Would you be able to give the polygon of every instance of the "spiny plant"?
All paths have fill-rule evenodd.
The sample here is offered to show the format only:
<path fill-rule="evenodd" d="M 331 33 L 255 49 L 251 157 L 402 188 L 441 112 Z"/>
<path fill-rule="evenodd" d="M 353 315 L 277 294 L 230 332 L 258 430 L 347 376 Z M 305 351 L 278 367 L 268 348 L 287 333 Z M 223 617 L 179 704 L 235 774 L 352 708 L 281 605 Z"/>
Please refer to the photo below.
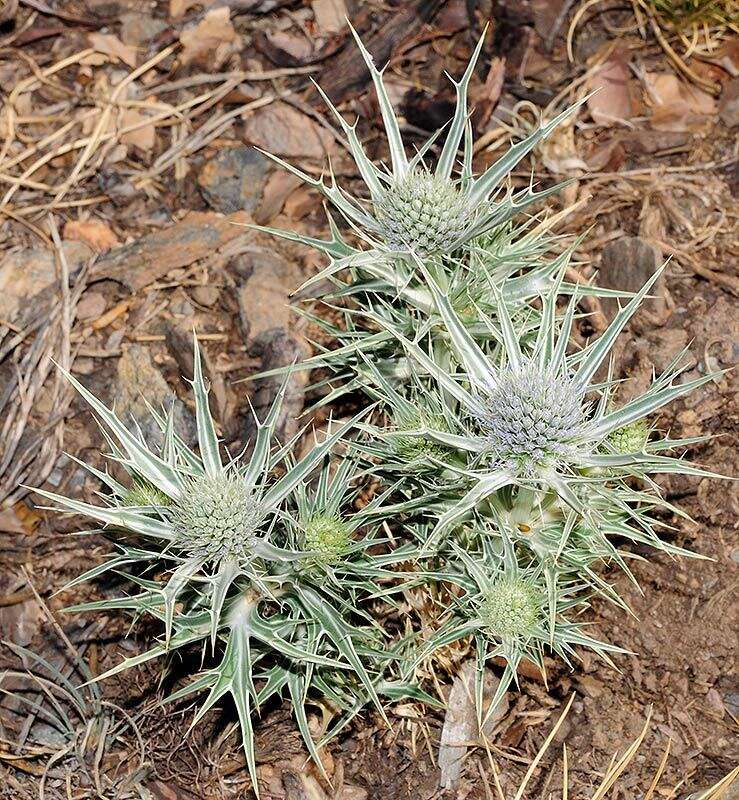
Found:
<path fill-rule="evenodd" d="M 713 379 L 712 374 L 679 383 L 681 353 L 643 394 L 617 407 L 612 402 L 617 385 L 610 370 L 601 380 L 595 380 L 615 340 L 655 280 L 657 275 L 617 314 L 605 333 L 582 349 L 567 352 L 578 295 L 574 295 L 561 319 L 556 314 L 556 291 L 542 297 L 542 323 L 535 340 L 524 347 L 503 303 L 499 306 L 498 325 L 481 314 L 481 318 L 499 339 L 499 354 L 492 359 L 478 345 L 431 276 L 427 278 L 461 367 L 450 373 L 425 348 L 396 331 L 396 336 L 425 377 L 427 401 L 443 409 L 441 429 L 427 423 L 412 431 L 404 430 L 402 436 L 438 443 L 445 453 L 436 452 L 437 482 L 430 491 L 428 474 L 425 489 L 432 500 L 428 513 L 437 520 L 429 532 L 427 524 L 417 529 L 422 555 L 438 553 L 445 536 L 472 522 L 492 519 L 501 530 L 509 525 L 521 551 L 532 552 L 541 563 L 553 598 L 559 578 L 573 576 L 618 603 L 623 603 L 594 567 L 604 560 L 615 562 L 631 575 L 623 555 L 612 541 L 625 539 L 673 554 L 686 553 L 658 537 L 655 509 L 677 510 L 662 499 L 650 476 L 656 472 L 711 477 L 715 474 L 663 453 L 695 441 L 652 438 L 645 417 L 668 403 Z M 385 395 L 386 406 L 396 415 L 401 402 L 399 392 L 370 365 L 366 371 L 374 396 Z M 375 434 L 391 440 L 399 435 L 393 428 Z M 554 603 L 550 603 L 550 619 L 555 617 Z M 648 489 L 634 487 L 635 479 Z"/>
<path fill-rule="evenodd" d="M 371 163 L 356 133 L 332 105 L 366 188 L 366 197 L 353 198 L 330 177 L 315 179 L 276 159 L 328 198 L 357 247 L 330 217 L 330 240 L 273 231 L 326 253 L 330 263 L 317 277 L 331 279 L 342 324 L 322 323 L 339 345 L 296 367 L 331 366 L 323 403 L 359 388 L 378 404 L 340 427 L 297 459 L 296 440 L 280 445 L 272 441 L 281 395 L 260 425 L 249 459 L 222 459 L 196 348 L 194 387 L 198 428 L 197 453 L 175 435 L 172 415 L 153 413 L 165 436 L 161 450 L 156 451 L 70 376 L 108 431 L 112 457 L 127 476 L 124 480 L 88 466 L 106 489 L 99 506 L 41 492 L 60 507 L 100 521 L 116 542 L 118 553 L 74 582 L 124 569 L 140 594 L 75 607 L 79 610 L 121 608 L 162 621 L 163 641 L 107 672 L 107 676 L 194 643 L 222 658 L 170 699 L 208 690 L 195 722 L 227 692 L 236 702 L 250 772 L 256 784 L 251 714 L 273 696 L 288 694 L 307 747 L 321 766 L 304 705 L 324 702 L 344 714 L 321 741 L 341 730 L 365 703 L 407 696 L 433 701 L 411 682 L 419 662 L 460 637 L 475 642 L 480 678 L 486 660 L 502 655 L 507 664 L 496 700 L 509 688 L 524 657 L 544 668 L 544 653 L 551 649 L 569 664 L 583 646 L 607 660 L 620 649 L 591 637 L 580 616 L 595 592 L 626 608 L 603 572 L 612 563 L 629 574 L 629 541 L 676 555 L 686 552 L 658 536 L 659 512 L 680 513 L 660 496 L 653 474 L 713 475 L 667 452 L 702 440 L 661 438 L 648 421 L 649 415 L 714 377 L 709 375 L 683 381 L 679 355 L 641 396 L 620 404 L 608 352 L 658 277 L 626 300 L 605 332 L 581 348 L 574 347 L 571 334 L 582 296 L 606 291 L 566 281 L 574 245 L 554 241 L 546 219 L 520 215 L 560 188 L 512 190 L 509 172 L 579 106 L 575 105 L 543 125 L 476 177 L 466 95 L 483 39 L 456 87 L 457 107 L 440 148 L 440 130 L 409 159 L 380 71 L 357 39 L 378 95 L 390 153 L 390 168 Z M 403 588 L 446 586 L 449 603 L 438 630 L 425 641 L 388 641 L 374 606 Z M 370 474 L 382 488 L 360 512 L 352 509 L 356 479 Z M 481 722 L 490 711 L 478 705 Z"/>
<path fill-rule="evenodd" d="M 163 640 L 141 654 L 124 660 L 96 681 L 199 642 L 203 653 L 220 653 L 222 659 L 168 699 L 173 701 L 197 692 L 209 692 L 193 721 L 194 725 L 224 694 L 231 694 L 237 708 L 248 766 L 256 789 L 252 715 L 272 697 L 288 694 L 305 743 L 321 769 L 317 748 L 309 729 L 305 704 L 341 697 L 339 708 L 354 714 L 369 700 L 384 714 L 379 696 L 414 695 L 414 689 L 388 678 L 392 652 L 366 607 L 381 588 L 378 581 L 392 577 L 392 565 L 413 556 L 412 546 L 389 552 L 378 534 L 385 495 L 378 495 L 359 511 L 352 511 L 353 484 L 358 476 L 354 463 L 347 459 L 332 473 L 329 452 L 358 422 L 362 414 L 332 431 L 300 459 L 293 458 L 294 440 L 276 448 L 273 437 L 284 393 L 284 386 L 261 423 L 249 459 L 222 459 L 196 341 L 193 385 L 199 450 L 192 451 L 175 432 L 173 414 L 152 413 L 164 435 L 162 450 L 155 450 L 71 375 L 66 376 L 96 413 L 122 478 L 83 463 L 105 488 L 97 506 L 38 489 L 57 508 L 81 514 L 104 525 L 118 552 L 73 581 L 68 588 L 112 570 L 124 573 L 140 591 L 132 595 L 73 606 L 70 611 L 127 609 L 137 617 L 148 614 L 163 623 Z"/>
<path fill-rule="evenodd" d="M 472 133 L 467 110 L 467 91 L 481 47 L 481 40 L 456 88 L 457 106 L 442 146 L 438 131 L 409 158 L 380 72 L 358 39 L 378 97 L 390 155 L 390 166 L 372 164 L 359 140 L 356 123 L 349 125 L 321 92 L 340 125 L 367 192 L 358 199 L 339 187 L 333 174 L 316 180 L 278 159 L 274 159 L 323 194 L 343 219 L 356 247 L 329 216 L 330 240 L 271 231 L 324 252 L 330 262 L 316 279 L 335 283 L 328 301 L 343 312 L 342 324 L 324 325 L 339 344 L 335 351 L 321 350 L 307 365 L 332 366 L 326 402 L 358 387 L 383 405 L 384 416 L 360 424 L 364 437 L 353 446 L 378 478 L 395 485 L 393 512 L 402 532 L 418 546 L 417 579 L 456 585 L 461 600 L 437 635 L 421 647 L 422 658 L 462 635 L 474 637 L 481 666 L 491 651 L 507 659 L 506 686 L 524 654 L 542 667 L 545 647 L 568 659 L 576 642 L 606 657 L 617 649 L 588 637 L 577 615 L 594 591 L 627 608 L 604 575 L 604 566 L 614 563 L 632 577 L 627 561 L 636 557 L 623 543 L 647 544 L 673 556 L 687 552 L 660 537 L 660 513 L 681 513 L 662 498 L 652 476 L 657 473 L 716 476 L 668 453 L 702 440 L 661 438 L 651 427 L 648 416 L 715 377 L 710 375 L 684 380 L 680 354 L 642 395 L 618 405 L 618 387 L 608 353 L 658 278 L 658 273 L 635 295 L 619 295 L 623 304 L 605 332 L 582 348 L 574 347 L 571 335 L 583 296 L 609 292 L 566 280 L 575 244 L 555 247 L 548 225 L 530 214 L 532 204 L 559 190 L 510 189 L 509 172 L 583 102 L 570 107 L 513 146 L 479 177 L 474 174 Z M 506 620 L 529 621 L 515 636 Z"/>
<path fill-rule="evenodd" d="M 308 311 L 301 312 L 340 341 L 341 347 L 328 351 L 322 348 L 302 366 L 328 366 L 335 372 L 332 388 L 339 384 L 349 392 L 359 361 L 356 352 L 370 353 L 386 375 L 402 373 L 404 355 L 389 332 L 366 326 L 355 308 L 370 309 L 409 335 L 430 319 L 439 322 L 434 299 L 418 266 L 420 260 L 431 270 L 454 306 L 483 342 L 493 342 L 485 327 L 477 325 L 476 306 L 495 314 L 497 293 L 505 283 L 504 301 L 515 314 L 524 314 L 532 331 L 536 328 L 536 310 L 530 303 L 572 259 L 573 246 L 564 247 L 550 229 L 562 217 L 521 219 L 522 212 L 561 190 L 566 182 L 536 192 L 533 183 L 518 191 L 510 186 L 510 172 L 541 142 L 576 112 L 586 98 L 571 106 L 516 144 L 479 176 L 472 171 L 474 145 L 468 107 L 468 88 L 485 39 L 482 35 L 460 80 L 454 82 L 457 106 L 433 170 L 426 162 L 444 129 L 437 131 L 409 157 L 380 71 L 354 31 L 377 94 L 390 155 L 390 166 L 371 162 L 357 134 L 357 121 L 349 125 L 323 91 L 316 87 L 346 136 L 346 146 L 364 183 L 364 194 L 357 198 L 338 185 L 333 172 L 316 179 L 269 153 L 264 153 L 322 194 L 351 232 L 353 244 L 329 214 L 330 239 L 325 240 L 271 228 L 259 229 L 318 249 L 328 257 L 328 265 L 304 284 L 303 289 L 329 281 L 336 287 L 322 298 L 343 316 L 340 326 Z M 443 348 L 444 334 L 432 326 L 432 338 Z M 582 293 L 621 294 L 582 286 Z M 575 287 L 563 281 L 559 290 L 569 292 Z M 323 402 L 335 400 L 339 392 L 331 391 Z"/>

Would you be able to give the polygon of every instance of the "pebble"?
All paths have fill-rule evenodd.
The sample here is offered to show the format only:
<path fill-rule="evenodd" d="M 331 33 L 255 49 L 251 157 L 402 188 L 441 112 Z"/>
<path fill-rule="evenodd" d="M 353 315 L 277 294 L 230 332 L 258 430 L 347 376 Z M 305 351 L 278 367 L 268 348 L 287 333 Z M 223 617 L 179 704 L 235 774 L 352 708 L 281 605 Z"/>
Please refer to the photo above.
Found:
<path fill-rule="evenodd" d="M 105 298 L 100 292 L 92 291 L 88 291 L 83 294 L 76 308 L 76 315 L 78 319 L 83 321 L 97 319 L 104 313 L 107 304 Z"/>
<path fill-rule="evenodd" d="M 192 291 L 192 298 L 198 304 L 209 308 L 215 305 L 218 301 L 220 294 L 220 290 L 214 286 L 197 286 Z"/>
<path fill-rule="evenodd" d="M 243 209 L 250 213 L 254 212 L 261 202 L 263 190 L 271 164 L 267 158 L 253 148 L 242 146 L 222 150 L 203 166 L 198 176 L 198 183 L 204 198 L 212 209 L 225 213 L 235 212 Z"/>

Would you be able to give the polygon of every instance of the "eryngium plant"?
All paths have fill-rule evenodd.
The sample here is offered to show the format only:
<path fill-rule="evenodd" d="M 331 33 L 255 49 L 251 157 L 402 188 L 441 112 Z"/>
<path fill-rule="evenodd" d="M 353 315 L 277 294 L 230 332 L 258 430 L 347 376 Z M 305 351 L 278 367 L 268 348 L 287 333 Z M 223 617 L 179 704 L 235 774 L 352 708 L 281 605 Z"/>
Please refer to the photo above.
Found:
<path fill-rule="evenodd" d="M 521 558 L 506 527 L 482 523 L 464 547 L 452 542 L 441 569 L 428 575 L 431 579 L 444 581 L 460 590 L 461 594 L 449 593 L 453 603 L 442 616 L 438 632 L 426 642 L 409 669 L 409 673 L 424 659 L 440 648 L 467 637 L 474 638 L 478 667 L 476 678 L 476 704 L 480 729 L 511 686 L 518 681 L 517 671 L 523 659 L 533 662 L 545 674 L 544 655 L 546 650 L 552 650 L 568 664 L 578 658 L 576 647 L 588 648 L 610 664 L 609 653 L 624 653 L 622 649 L 595 639 L 585 632 L 585 624 L 570 620 L 588 606 L 576 576 L 565 575 L 552 587 L 543 565 L 536 557 Z M 486 662 L 497 657 L 505 659 L 505 667 L 496 693 L 485 707 L 483 703 L 484 669 Z"/>
<path fill-rule="evenodd" d="M 456 109 L 434 169 L 428 167 L 423 160 L 444 130 L 437 131 L 409 159 L 400 132 L 400 127 L 382 79 L 382 71 L 377 69 L 370 54 L 352 28 L 358 46 L 372 78 L 383 120 L 390 154 L 391 169 L 376 165 L 368 158 L 356 132 L 357 124 L 349 125 L 323 91 L 316 87 L 345 134 L 347 147 L 365 184 L 368 197 L 354 198 L 338 186 L 332 172 L 328 184 L 323 177 L 316 179 L 270 154 L 266 154 L 324 195 L 371 250 L 359 251 L 348 245 L 334 228 L 334 241 L 323 243 L 323 250 L 343 260 L 365 253 L 360 263 L 366 267 L 381 254 L 414 255 L 421 258 L 452 255 L 468 247 L 476 237 L 504 224 L 530 205 L 558 191 L 560 185 L 536 193 L 531 186 L 518 192 L 506 190 L 502 184 L 513 168 L 584 101 L 566 110 L 510 149 L 503 157 L 477 177 L 472 172 L 473 144 L 467 104 L 468 87 L 485 38 L 483 33 L 460 81 L 454 83 L 456 91 Z M 459 160 L 460 170 L 455 176 L 455 166 Z M 463 153 L 458 154 L 464 138 Z"/>
<path fill-rule="evenodd" d="M 716 478 L 713 474 L 665 452 L 697 441 L 663 439 L 651 430 L 645 418 L 666 404 L 711 380 L 712 374 L 681 382 L 681 353 L 642 395 L 616 406 L 617 383 L 608 368 L 604 376 L 595 378 L 617 337 L 655 281 L 656 275 L 619 311 L 605 333 L 582 349 L 567 352 L 578 298 L 575 293 L 563 314 L 557 314 L 557 287 L 542 297 L 541 325 L 533 339 L 521 337 L 501 299 L 495 320 L 478 311 L 480 320 L 499 341 L 494 355 L 485 353 L 429 273 L 425 273 L 460 368 L 450 368 L 447 358 L 434 358 L 439 348 L 428 348 L 422 340 L 428 329 L 421 328 L 414 341 L 394 331 L 418 371 L 410 386 L 436 414 L 417 416 L 419 426 L 411 431 L 401 423 L 411 417 L 412 398 L 390 383 L 367 359 L 362 375 L 371 396 L 382 398 L 391 422 L 385 430 L 363 427 L 385 444 L 368 444 L 370 457 L 389 452 L 410 438 L 417 438 L 427 467 L 411 473 L 404 482 L 404 509 L 422 555 L 444 562 L 446 571 L 463 571 L 459 545 L 468 553 L 485 548 L 479 537 L 500 537 L 505 530 L 521 565 L 535 564 L 548 590 L 541 595 L 552 644 L 559 586 L 567 585 L 598 592 L 614 602 L 626 606 L 601 573 L 603 563 L 614 563 L 631 576 L 626 559 L 635 557 L 618 547 L 623 541 L 646 544 L 672 555 L 687 552 L 659 537 L 658 509 L 681 513 L 663 499 L 650 476 L 663 472 Z"/>
<path fill-rule="evenodd" d="M 399 379 L 404 357 L 387 331 L 368 330 L 352 313 L 352 308 L 372 309 L 409 335 L 429 318 L 438 318 L 432 295 L 418 267 L 419 259 L 431 270 L 460 315 L 473 327 L 482 346 L 491 339 L 486 329 L 476 323 L 475 306 L 494 314 L 495 292 L 505 286 L 505 300 L 515 312 L 524 306 L 532 325 L 536 325 L 530 300 L 552 285 L 559 271 L 569 263 L 572 253 L 550 231 L 568 213 L 567 209 L 549 219 L 521 218 L 521 212 L 559 190 L 564 183 L 538 192 L 530 185 L 517 191 L 510 187 L 510 171 L 585 101 L 575 104 L 519 141 L 481 175 L 472 173 L 473 142 L 467 101 L 468 89 L 484 38 L 483 34 L 456 88 L 456 110 L 449 125 L 435 133 L 409 158 L 400 133 L 400 127 L 378 69 L 355 33 L 358 45 L 372 77 L 382 115 L 390 154 L 390 168 L 370 161 L 357 135 L 357 123 L 349 125 L 318 86 L 318 89 L 346 135 L 345 147 L 353 158 L 365 186 L 357 198 L 338 185 L 333 174 L 316 179 L 271 155 L 277 162 L 323 194 L 352 231 L 357 247 L 345 237 L 330 216 L 331 239 L 324 240 L 269 228 L 261 230 L 316 248 L 328 256 L 329 264 L 302 287 L 332 281 L 336 290 L 324 294 L 323 299 L 335 303 L 344 316 L 341 327 L 309 313 L 310 319 L 336 337 L 342 345 L 336 350 L 319 352 L 307 365 L 330 366 L 344 379 L 358 367 L 357 350 L 371 354 L 385 372 Z M 446 136 L 433 169 L 424 162 L 443 132 Z M 573 289 L 563 283 L 561 291 Z"/>
<path fill-rule="evenodd" d="M 192 451 L 174 431 L 173 416 L 152 412 L 164 435 L 162 450 L 154 450 L 71 375 L 66 375 L 96 413 L 124 479 L 84 464 L 105 488 L 99 506 L 38 490 L 58 508 L 77 513 L 103 524 L 118 552 L 70 584 L 74 585 L 112 570 L 125 571 L 140 593 L 77 606 L 73 610 L 129 609 L 135 616 L 150 615 L 161 621 L 164 635 L 156 646 L 115 666 L 97 680 L 192 644 L 223 655 L 219 664 L 206 670 L 170 699 L 208 690 L 208 696 L 193 721 L 197 722 L 224 694 L 231 693 L 238 712 L 247 762 L 256 789 L 252 716 L 271 696 L 289 695 L 300 730 L 320 768 L 321 764 L 308 724 L 305 705 L 326 696 L 343 698 L 342 708 L 353 715 L 368 700 L 382 710 L 378 694 L 399 697 L 414 690 L 386 677 L 390 656 L 381 632 L 365 608 L 369 597 L 379 592 L 376 580 L 390 576 L 393 563 L 412 557 L 412 549 L 386 552 L 376 534 L 382 495 L 358 512 L 352 512 L 354 465 L 345 460 L 332 479 L 328 455 L 334 445 L 357 423 L 358 417 L 335 429 L 300 459 L 293 458 L 293 442 L 274 449 L 273 434 L 285 389 L 277 397 L 259 428 L 249 460 L 222 459 L 196 342 L 193 386 L 197 418 L 198 452 Z M 315 489 L 307 482 L 316 470 L 320 471 Z"/>

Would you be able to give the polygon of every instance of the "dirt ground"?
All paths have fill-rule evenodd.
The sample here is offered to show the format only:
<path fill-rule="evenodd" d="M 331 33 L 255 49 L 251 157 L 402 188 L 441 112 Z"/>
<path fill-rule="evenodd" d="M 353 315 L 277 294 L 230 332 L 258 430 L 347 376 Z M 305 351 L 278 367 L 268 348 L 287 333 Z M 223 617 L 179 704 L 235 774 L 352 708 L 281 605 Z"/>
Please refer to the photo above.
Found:
<path fill-rule="evenodd" d="M 737 475 L 738 380 L 735 367 L 738 337 L 739 43 L 735 26 L 702 21 L 679 29 L 652 4 L 535 0 L 307 1 L 0 0 L 0 637 L 8 643 L 0 655 L 0 798 L 226 798 L 253 797 L 229 703 L 188 734 L 195 706 L 160 702 L 199 663 L 197 652 L 169 664 L 148 663 L 98 686 L 51 698 L 45 683 L 13 673 L 27 668 L 82 684 L 81 657 L 95 676 L 145 647 L 159 631 L 119 614 L 66 614 L 63 607 L 111 595 L 122 578 L 110 577 L 59 591 L 111 549 L 101 533 L 73 536 L 80 521 L 39 510 L 26 486 L 40 486 L 90 501 L 98 487 L 71 457 L 101 465 L 102 439 L 90 415 L 54 370 L 52 359 L 70 370 L 105 401 L 143 421 L 148 401 L 176 405 L 179 428 L 191 437 L 194 421 L 187 393 L 189 338 L 194 326 L 206 351 L 215 413 L 231 452 L 237 452 L 253 431 L 250 402 L 259 416 L 274 395 L 275 380 L 237 383 L 255 372 L 292 363 L 321 333 L 297 321 L 286 306 L 307 300 L 288 296 L 321 263 L 315 254 L 232 223 L 256 223 L 318 235 L 327 229 L 320 198 L 252 149 L 257 144 L 319 175 L 328 158 L 346 186 L 360 186 L 336 129 L 308 78 L 315 78 L 348 116 L 361 115 L 359 133 L 374 158 L 385 157 L 379 114 L 343 17 L 348 14 L 379 63 L 391 62 L 385 75 L 410 143 L 447 121 L 455 95 L 443 71 L 459 77 L 486 20 L 492 24 L 472 86 L 479 170 L 545 115 L 597 87 L 603 88 L 514 175 L 517 182 L 575 179 L 551 209 L 577 204 L 558 229 L 563 234 L 589 233 L 576 252 L 579 272 L 609 286 L 636 289 L 664 257 L 671 257 L 664 281 L 619 342 L 617 368 L 631 393 L 686 347 L 690 377 L 716 370 L 716 379 L 653 421 L 674 437 L 713 436 L 687 456 L 724 475 Z M 728 481 L 669 478 L 659 481 L 668 499 L 691 518 L 664 516 L 666 537 L 703 557 L 676 561 L 632 551 L 640 591 L 622 575 L 613 575 L 634 616 L 597 600 L 590 613 L 595 633 L 631 651 L 611 668 L 588 656 L 572 672 L 552 660 L 547 684 L 524 675 L 486 749 L 471 745 L 458 787 L 442 792 L 436 760 L 444 713 L 407 703 L 390 711 L 391 729 L 367 711 L 329 748 L 333 789 L 318 785 L 287 706 L 263 708 L 256 746 L 264 799 L 417 800 L 495 798 L 494 771 L 509 797 L 573 693 L 573 707 L 528 785 L 524 798 L 561 797 L 563 744 L 568 755 L 571 799 L 590 797 L 609 765 L 647 727 L 644 741 L 609 797 L 642 798 L 670 745 L 655 798 L 688 798 L 739 765 L 737 484 Z M 316 398 L 305 374 L 292 377 L 280 435 L 296 431 L 298 414 Z M 448 693 L 461 652 L 438 669 L 436 690 Z M 61 737 L 48 720 L 48 707 L 67 719 L 71 736 Z M 47 665 L 23 663 L 18 646 L 42 655 Z"/>

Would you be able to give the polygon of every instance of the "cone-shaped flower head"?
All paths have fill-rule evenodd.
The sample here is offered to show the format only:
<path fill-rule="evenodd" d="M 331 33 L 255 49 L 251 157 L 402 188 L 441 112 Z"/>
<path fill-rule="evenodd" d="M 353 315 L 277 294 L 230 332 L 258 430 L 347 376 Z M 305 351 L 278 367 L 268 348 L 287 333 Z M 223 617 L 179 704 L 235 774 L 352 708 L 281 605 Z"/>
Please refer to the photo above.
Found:
<path fill-rule="evenodd" d="M 452 445 L 458 454 L 464 453 L 475 481 L 467 493 L 441 515 L 425 546 L 429 553 L 444 532 L 458 523 L 508 485 L 525 486 L 534 491 L 557 494 L 559 507 L 568 516 L 574 513 L 590 529 L 628 536 L 629 524 L 615 526 L 612 514 L 635 496 L 629 480 L 663 471 L 708 477 L 713 475 L 682 460 L 661 454 L 676 443 L 646 440 L 646 416 L 711 379 L 711 375 L 677 383 L 683 370 L 677 357 L 643 394 L 614 409 L 612 401 L 616 383 L 607 375 L 604 381 L 597 375 L 615 340 L 658 277 L 658 271 L 620 311 L 601 336 L 574 353 L 568 347 L 578 299 L 575 292 L 564 314 L 557 314 L 557 299 L 562 278 L 542 298 L 541 323 L 534 339 L 526 341 L 516 329 L 503 296 L 498 297 L 497 321 L 483 316 L 484 326 L 498 338 L 498 351 L 483 351 L 432 275 L 424 272 L 460 367 L 449 369 L 448 362 L 436 363 L 433 355 L 395 329 L 394 335 L 427 375 L 433 376 L 432 402 L 446 404 L 445 418 L 462 421 L 452 435 L 438 435 L 438 440 Z M 651 528 L 655 521 L 640 513 L 638 522 L 656 546 L 666 549 Z"/>
<path fill-rule="evenodd" d="M 649 439 L 650 431 L 650 427 L 645 420 L 638 420 L 614 431 L 608 438 L 608 444 L 616 453 L 621 454 L 640 452 L 644 449 Z"/>
<path fill-rule="evenodd" d="M 239 560 L 248 557 L 250 546 L 263 515 L 258 502 L 238 473 L 232 470 L 210 476 L 206 474 L 190 480 L 186 485 L 181 496 L 169 511 L 175 531 L 177 544 L 185 551 L 212 560 L 230 557 Z"/>
<path fill-rule="evenodd" d="M 479 617 L 488 632 L 499 639 L 529 635 L 541 616 L 541 599 L 535 586 L 522 579 L 503 577 L 487 589 L 479 608 Z"/>
<path fill-rule="evenodd" d="M 446 251 L 450 243 L 459 239 L 467 228 L 474 220 L 475 216 L 467 198 L 459 192 L 453 182 L 437 176 L 423 169 L 415 169 L 390 184 L 375 203 L 377 220 L 386 243 L 391 250 L 408 251 L 424 256 Z"/>
<path fill-rule="evenodd" d="M 357 135 L 356 126 L 348 123 L 321 89 L 317 88 L 345 134 L 347 147 L 366 186 L 368 197 L 355 198 L 339 187 L 332 173 L 329 180 L 313 177 L 273 156 L 274 160 L 322 193 L 372 248 L 377 258 L 388 252 L 408 252 L 421 257 L 431 254 L 451 254 L 468 247 L 475 237 L 506 223 L 528 206 L 559 190 L 561 185 L 536 192 L 532 186 L 514 193 L 503 188 L 505 178 L 523 158 L 581 105 L 584 99 L 539 127 L 476 177 L 472 171 L 474 144 L 469 132 L 468 87 L 484 42 L 484 35 L 480 39 L 460 81 L 454 81 L 457 98 L 456 107 L 433 171 L 427 168 L 424 157 L 436 140 L 438 133 L 425 142 L 413 158 L 407 155 L 396 115 L 383 81 L 383 72 L 376 67 L 370 54 L 352 29 L 371 76 L 377 94 L 390 152 L 390 169 L 372 163 Z M 360 253 L 344 241 L 335 229 L 333 241 L 303 240 L 331 255 L 352 258 Z"/>
<path fill-rule="evenodd" d="M 351 540 L 351 528 L 338 516 L 327 514 L 319 514 L 308 521 L 305 527 L 305 549 L 317 553 L 318 560 L 325 564 L 337 563 L 346 552 Z"/>
<path fill-rule="evenodd" d="M 561 375 L 550 369 L 542 369 L 534 360 L 523 360 L 520 365 L 506 367 L 500 372 L 479 416 L 479 422 L 491 453 L 497 462 L 524 474 L 532 473 L 536 465 L 571 456 L 573 449 L 582 435 L 585 418 L 581 394 L 569 376 Z"/>
<path fill-rule="evenodd" d="M 424 458 L 442 458 L 446 448 L 439 442 L 429 437 L 413 435 L 394 435 L 391 440 L 394 449 L 398 456 L 407 461 L 413 461 Z M 405 409 L 396 411 L 394 418 L 396 430 L 401 431 L 410 431 L 427 428 L 439 431 L 446 431 L 448 427 L 446 422 L 442 415 L 429 412 L 421 408 L 411 410 Z"/>

